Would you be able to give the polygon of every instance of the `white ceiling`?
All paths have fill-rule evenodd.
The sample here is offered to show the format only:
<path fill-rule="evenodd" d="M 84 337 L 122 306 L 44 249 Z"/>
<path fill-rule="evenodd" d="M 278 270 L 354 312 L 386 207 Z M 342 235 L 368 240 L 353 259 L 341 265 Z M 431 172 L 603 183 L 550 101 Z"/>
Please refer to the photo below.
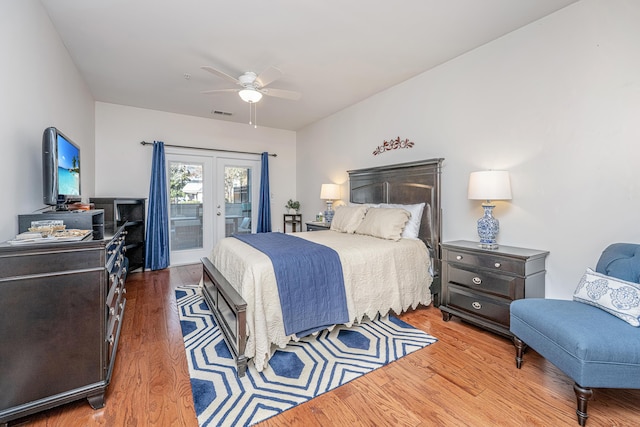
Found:
<path fill-rule="evenodd" d="M 246 71 L 260 72 L 271 66 L 277 66 L 284 75 L 268 87 L 302 92 L 302 99 L 295 101 L 266 97 L 257 104 L 257 125 L 292 130 L 296 130 L 447 61 L 575 2 L 571 0 L 317 0 L 41 0 L 59 34 L 97 101 L 244 123 L 249 122 L 249 106 L 234 93 L 203 95 L 204 90 L 228 88 L 234 85 L 200 68 L 207 64 L 235 77 Z M 214 115 L 213 110 L 233 113 L 229 116 Z"/>

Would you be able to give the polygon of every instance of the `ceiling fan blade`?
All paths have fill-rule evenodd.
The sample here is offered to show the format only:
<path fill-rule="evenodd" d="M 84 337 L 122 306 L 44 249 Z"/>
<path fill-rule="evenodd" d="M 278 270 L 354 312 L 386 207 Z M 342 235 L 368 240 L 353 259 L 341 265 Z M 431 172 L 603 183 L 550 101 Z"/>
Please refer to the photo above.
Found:
<path fill-rule="evenodd" d="M 256 80 L 260 87 L 264 87 L 276 80 L 282 76 L 282 72 L 278 68 L 271 66 L 265 70 L 257 76 Z"/>
<path fill-rule="evenodd" d="M 236 84 L 240 84 L 239 80 L 229 75 L 210 66 L 202 66 L 201 69 L 205 70 L 224 79 L 234 83 Z"/>
<path fill-rule="evenodd" d="M 239 89 L 233 89 L 229 88 L 231 89 L 218 89 L 202 91 L 201 93 L 204 94 L 212 94 L 228 92 L 238 92 Z"/>
<path fill-rule="evenodd" d="M 281 98 L 291 100 L 299 100 L 302 95 L 300 92 L 280 89 L 265 88 L 260 90 L 264 95 Z"/>

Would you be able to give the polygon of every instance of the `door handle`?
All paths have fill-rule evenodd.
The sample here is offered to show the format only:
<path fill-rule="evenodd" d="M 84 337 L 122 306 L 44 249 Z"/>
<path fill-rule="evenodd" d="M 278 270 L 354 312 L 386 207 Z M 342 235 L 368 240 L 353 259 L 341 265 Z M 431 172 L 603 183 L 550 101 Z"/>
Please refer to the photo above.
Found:
<path fill-rule="evenodd" d="M 216 215 L 219 216 L 221 216 L 221 212 L 219 210 Z"/>

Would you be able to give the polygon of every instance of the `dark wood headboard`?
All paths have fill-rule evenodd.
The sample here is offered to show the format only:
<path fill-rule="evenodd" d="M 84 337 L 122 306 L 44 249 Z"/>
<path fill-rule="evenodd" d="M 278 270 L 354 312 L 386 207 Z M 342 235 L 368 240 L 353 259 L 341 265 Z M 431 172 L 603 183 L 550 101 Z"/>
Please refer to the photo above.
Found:
<path fill-rule="evenodd" d="M 425 206 L 420 227 L 419 236 L 426 244 L 434 261 L 434 284 L 431 288 L 433 295 L 439 294 L 439 283 L 441 259 L 441 250 L 440 246 L 442 229 L 441 199 L 440 194 L 441 188 L 440 181 L 443 158 L 432 159 L 349 171 L 350 203 L 376 203 L 415 204 L 425 202 Z"/>

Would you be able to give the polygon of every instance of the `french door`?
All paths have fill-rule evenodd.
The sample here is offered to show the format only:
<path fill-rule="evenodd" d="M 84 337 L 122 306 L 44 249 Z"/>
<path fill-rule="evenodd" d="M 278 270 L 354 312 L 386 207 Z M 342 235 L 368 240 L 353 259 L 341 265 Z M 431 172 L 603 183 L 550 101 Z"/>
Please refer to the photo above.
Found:
<path fill-rule="evenodd" d="M 222 157 L 217 152 L 196 152 L 192 150 L 172 147 L 165 150 L 169 197 L 169 225 L 170 229 L 171 265 L 196 263 L 210 254 L 213 247 L 219 240 L 235 233 L 249 233 L 255 230 L 259 196 L 259 187 L 260 161 L 253 156 L 240 154 Z"/>
<path fill-rule="evenodd" d="M 213 241 L 211 221 L 206 221 L 213 209 L 214 188 L 212 184 L 214 178 L 212 159 L 208 157 L 182 154 L 166 149 L 166 153 L 169 197 L 169 208 L 170 254 L 171 265 L 178 265 L 199 262 L 200 258 L 209 255 Z"/>
<path fill-rule="evenodd" d="M 224 237 L 228 237 L 234 234 L 244 234 L 255 232 L 257 221 L 259 194 L 260 161 L 250 158 L 232 157 L 219 157 L 217 161 L 217 170 L 219 185 L 222 190 L 216 201 L 216 235 L 216 241 Z"/>

